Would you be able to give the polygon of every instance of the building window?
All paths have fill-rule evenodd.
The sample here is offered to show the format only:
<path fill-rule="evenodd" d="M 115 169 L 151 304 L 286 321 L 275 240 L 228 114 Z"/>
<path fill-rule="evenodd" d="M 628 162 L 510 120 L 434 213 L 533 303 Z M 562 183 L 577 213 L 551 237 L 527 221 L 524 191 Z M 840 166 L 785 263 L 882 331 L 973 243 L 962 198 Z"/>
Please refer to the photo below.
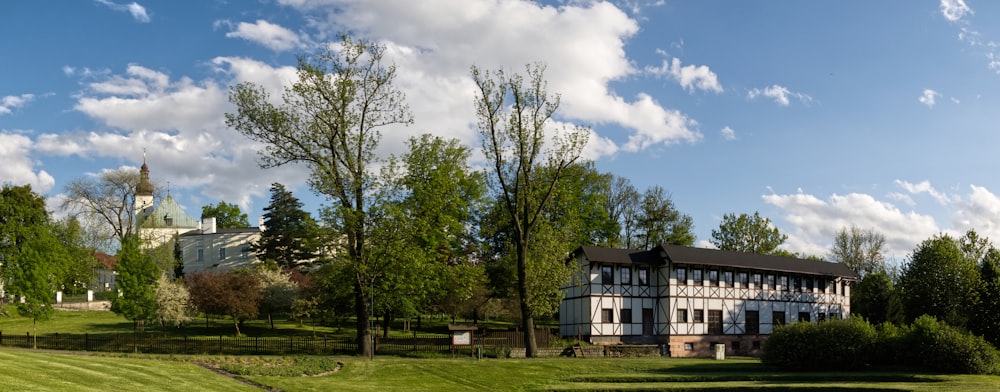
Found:
<path fill-rule="evenodd" d="M 745 334 L 759 334 L 759 311 L 746 311 L 745 318 Z"/>
<path fill-rule="evenodd" d="M 781 311 L 776 311 L 772 313 L 772 321 L 773 325 L 777 326 L 780 325 L 785 325 L 786 323 L 785 312 Z"/>
<path fill-rule="evenodd" d="M 727 288 L 728 287 L 734 287 L 733 274 L 733 272 L 729 271 L 724 271 L 723 274 L 723 280 L 725 283 Z"/>
<path fill-rule="evenodd" d="M 602 309 L 601 314 L 601 322 L 604 323 L 612 323 L 613 321 L 613 310 L 611 309 Z"/>
<path fill-rule="evenodd" d="M 827 291 L 825 291 L 828 286 L 828 282 L 826 278 L 824 277 L 820 277 L 822 278 L 817 278 L 816 287 L 821 293 L 825 293 Z"/>
<path fill-rule="evenodd" d="M 761 348 L 761 342 L 758 340 L 754 340 L 752 343 L 752 349 L 756 350 Z"/>
<path fill-rule="evenodd" d="M 622 309 L 621 312 L 621 322 L 624 323 L 631 323 L 633 322 L 632 315 L 632 309 Z"/>
<path fill-rule="evenodd" d="M 709 273 L 709 282 L 711 287 L 718 287 L 719 283 L 719 278 L 718 271 L 714 270 L 710 270 Z"/>
<path fill-rule="evenodd" d="M 693 351 L 694 349 L 694 344 L 692 343 L 684 343 L 684 350 L 687 351 Z"/>
<path fill-rule="evenodd" d="M 681 284 L 686 285 L 687 283 L 687 277 L 686 270 L 683 268 L 677 268 L 677 280 L 678 284 Z"/>
<path fill-rule="evenodd" d="M 839 316 L 838 313 L 829 313 L 829 318 L 831 321 L 836 320 L 840 317 Z"/>
<path fill-rule="evenodd" d="M 221 247 L 220 249 L 219 247 L 219 260 L 225 260 L 226 256 L 226 249 L 225 247 Z"/>
<path fill-rule="evenodd" d="M 768 289 L 771 290 L 776 290 L 775 280 L 775 276 L 773 275 L 767 275 L 766 278 L 766 284 Z"/>
<path fill-rule="evenodd" d="M 613 277 L 613 271 L 612 266 L 608 265 L 601 266 L 602 274 L 602 284 L 606 285 L 610 285 L 614 284 Z"/>
<path fill-rule="evenodd" d="M 637 269 L 638 280 L 638 284 L 641 286 L 648 286 L 649 284 L 649 278 L 648 280 L 649 271 L 647 267 L 641 267 Z"/>
<path fill-rule="evenodd" d="M 732 351 L 735 352 L 739 352 L 741 348 L 741 344 L 740 341 L 735 341 L 731 343 Z"/>
<path fill-rule="evenodd" d="M 817 314 L 817 322 L 822 322 L 826 321 L 826 314 L 821 312 Z"/>
<path fill-rule="evenodd" d="M 624 285 L 632 285 L 631 268 L 629 267 L 622 267 L 620 272 L 621 276 L 621 284 Z"/>
<path fill-rule="evenodd" d="M 741 289 L 742 288 L 748 288 L 748 273 L 744 272 L 738 272 L 738 277 Z"/>
<path fill-rule="evenodd" d="M 699 286 L 703 285 L 702 269 L 693 269 L 692 272 L 692 280 L 694 285 Z"/>
<path fill-rule="evenodd" d="M 722 310 L 708 310 L 708 333 L 710 334 L 717 335 L 722 334 Z"/>
<path fill-rule="evenodd" d="M 752 278 L 753 288 L 755 289 L 762 289 L 762 278 L 761 274 L 757 273 L 752 274 Z"/>
<path fill-rule="evenodd" d="M 797 291 L 800 289 L 801 285 L 801 278 L 797 276 L 793 276 L 791 280 L 791 291 Z"/>
<path fill-rule="evenodd" d="M 197 261 L 204 261 L 204 249 L 198 249 L 197 252 Z"/>
<path fill-rule="evenodd" d="M 249 245 L 245 244 L 243 244 L 241 248 L 241 258 L 246 259 L 249 257 L 250 247 Z"/>
<path fill-rule="evenodd" d="M 808 312 L 799 312 L 798 314 L 799 322 L 810 322 L 810 313 Z"/>
<path fill-rule="evenodd" d="M 682 323 L 686 323 L 688 322 L 687 311 L 686 309 L 678 309 L 677 312 L 677 322 Z"/>
<path fill-rule="evenodd" d="M 693 322 L 696 323 L 703 323 L 704 321 L 703 314 L 704 314 L 702 309 L 694 309 L 693 311 L 692 309 Z"/>
<path fill-rule="evenodd" d="M 780 276 L 778 282 L 779 290 L 786 291 L 788 290 L 788 277 L 786 276 Z"/>

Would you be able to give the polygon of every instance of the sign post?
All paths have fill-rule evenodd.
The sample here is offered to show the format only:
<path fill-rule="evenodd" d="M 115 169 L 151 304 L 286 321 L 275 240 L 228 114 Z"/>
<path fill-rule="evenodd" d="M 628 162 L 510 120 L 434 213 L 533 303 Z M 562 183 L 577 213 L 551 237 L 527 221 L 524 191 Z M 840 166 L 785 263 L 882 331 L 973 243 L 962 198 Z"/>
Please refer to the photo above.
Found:
<path fill-rule="evenodd" d="M 475 358 L 475 345 L 474 332 L 477 328 L 476 326 L 458 325 L 449 325 L 449 330 L 451 333 L 451 346 L 453 359 L 455 356 L 455 350 L 456 346 L 470 346 L 471 357 Z"/>

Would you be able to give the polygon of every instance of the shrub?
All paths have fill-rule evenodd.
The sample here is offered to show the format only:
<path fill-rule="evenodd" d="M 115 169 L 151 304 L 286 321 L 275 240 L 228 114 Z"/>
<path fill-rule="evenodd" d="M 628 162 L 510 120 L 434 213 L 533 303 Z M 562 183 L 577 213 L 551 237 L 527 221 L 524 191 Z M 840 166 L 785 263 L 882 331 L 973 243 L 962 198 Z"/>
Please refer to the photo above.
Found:
<path fill-rule="evenodd" d="M 931 316 L 924 315 L 916 319 L 905 336 L 901 339 L 903 343 L 897 356 L 899 363 L 930 371 L 948 373 L 989 374 L 995 372 L 1000 361 L 1000 355 L 995 348 L 979 336 L 963 331 L 939 321 Z"/>
<path fill-rule="evenodd" d="M 877 335 L 876 330 L 866 321 L 861 318 L 837 320 L 820 323 L 798 323 L 779 328 L 772 333 L 764 344 L 762 362 L 766 365 L 778 367 L 789 370 L 848 370 L 861 368 L 866 366 L 872 354 Z"/>

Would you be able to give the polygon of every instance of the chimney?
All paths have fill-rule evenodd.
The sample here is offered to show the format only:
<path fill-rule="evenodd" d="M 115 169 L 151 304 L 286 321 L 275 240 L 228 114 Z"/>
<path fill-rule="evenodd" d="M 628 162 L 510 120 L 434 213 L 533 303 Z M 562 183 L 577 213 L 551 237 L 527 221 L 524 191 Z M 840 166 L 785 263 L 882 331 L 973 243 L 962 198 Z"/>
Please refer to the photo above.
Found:
<path fill-rule="evenodd" d="M 216 225 L 216 218 L 212 217 L 207 218 L 203 218 L 201 226 L 202 226 L 202 234 L 215 234 L 217 230 Z"/>
<path fill-rule="evenodd" d="M 265 231 L 265 223 L 264 225 L 265 220 L 263 216 L 260 216 L 258 220 L 258 225 L 259 229 L 261 232 Z"/>

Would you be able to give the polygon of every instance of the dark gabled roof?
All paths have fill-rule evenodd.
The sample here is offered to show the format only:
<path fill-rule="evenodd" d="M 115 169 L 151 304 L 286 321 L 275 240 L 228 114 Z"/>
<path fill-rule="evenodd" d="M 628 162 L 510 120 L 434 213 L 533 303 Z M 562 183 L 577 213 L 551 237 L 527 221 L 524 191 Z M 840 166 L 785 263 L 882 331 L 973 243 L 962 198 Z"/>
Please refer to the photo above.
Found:
<path fill-rule="evenodd" d="M 765 255 L 671 245 L 661 245 L 658 249 L 662 250 L 666 255 L 669 261 L 676 264 L 704 265 L 739 268 L 749 268 L 785 272 L 844 277 L 851 279 L 857 279 L 858 275 L 841 263 L 837 263 L 779 256 Z"/>
<path fill-rule="evenodd" d="M 587 259 L 592 262 L 626 264 L 663 264 L 664 260 L 658 254 L 658 252 L 651 250 L 647 251 L 643 250 L 606 248 L 587 246 L 583 246 L 577 250 L 576 255 L 584 254 Z"/>
<path fill-rule="evenodd" d="M 582 246 L 575 252 L 576 256 L 583 254 L 589 262 L 619 264 L 663 264 L 668 261 L 675 264 L 715 266 L 722 267 L 755 269 L 782 272 L 842 277 L 850 279 L 858 279 L 857 275 L 843 264 L 822 261 L 728 251 L 672 245 L 661 245 L 649 251 Z"/>

